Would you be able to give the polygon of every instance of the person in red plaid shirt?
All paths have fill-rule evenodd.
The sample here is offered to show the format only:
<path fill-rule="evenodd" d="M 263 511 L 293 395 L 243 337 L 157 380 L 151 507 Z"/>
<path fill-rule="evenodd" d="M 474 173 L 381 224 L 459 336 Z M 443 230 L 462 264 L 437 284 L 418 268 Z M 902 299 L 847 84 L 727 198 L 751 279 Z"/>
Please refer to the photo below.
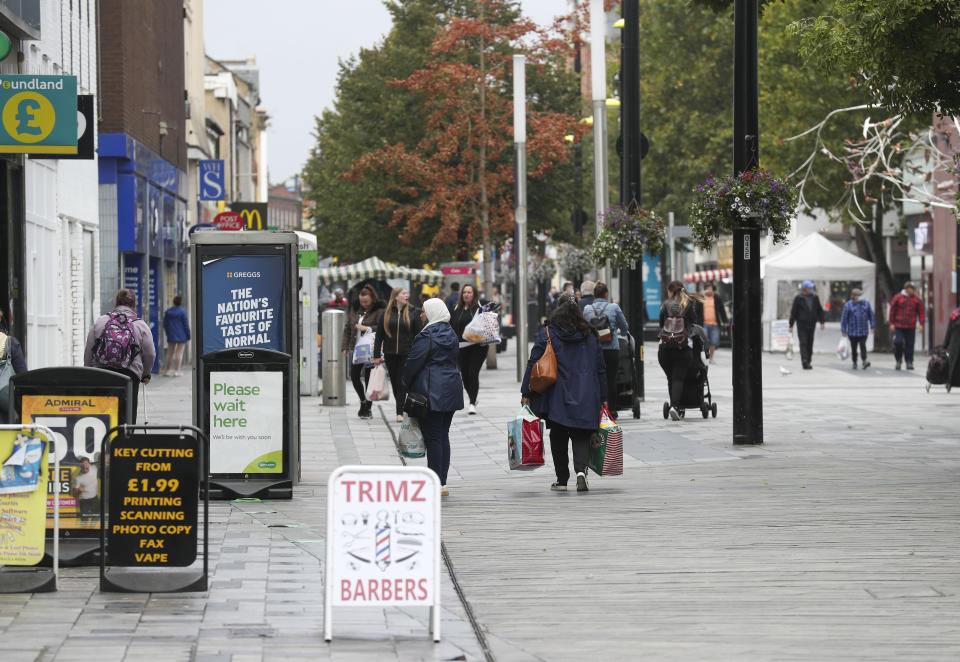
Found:
<path fill-rule="evenodd" d="M 894 335 L 894 351 L 896 363 L 895 369 L 900 371 L 902 360 L 905 360 L 907 370 L 913 370 L 914 346 L 917 326 L 922 334 L 925 319 L 922 299 L 916 295 L 914 284 L 909 281 L 904 284 L 903 290 L 893 297 L 889 311 L 889 320 L 890 328 Z"/>

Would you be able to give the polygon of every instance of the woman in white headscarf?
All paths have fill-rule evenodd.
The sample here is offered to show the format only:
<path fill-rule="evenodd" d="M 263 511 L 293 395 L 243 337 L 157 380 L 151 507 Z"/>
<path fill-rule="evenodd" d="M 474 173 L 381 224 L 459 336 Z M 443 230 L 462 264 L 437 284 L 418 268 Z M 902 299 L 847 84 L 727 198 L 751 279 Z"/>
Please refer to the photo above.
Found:
<path fill-rule="evenodd" d="M 444 497 L 448 494 L 446 483 L 450 460 L 450 445 L 449 432 L 454 412 L 463 409 L 463 385 L 458 368 L 459 340 L 449 322 L 451 314 L 441 299 L 430 299 L 424 303 L 425 326 L 413 340 L 403 371 L 403 382 L 407 392 L 427 395 L 429 410 L 420 420 L 420 426 L 426 446 L 428 465 L 439 477 Z"/>

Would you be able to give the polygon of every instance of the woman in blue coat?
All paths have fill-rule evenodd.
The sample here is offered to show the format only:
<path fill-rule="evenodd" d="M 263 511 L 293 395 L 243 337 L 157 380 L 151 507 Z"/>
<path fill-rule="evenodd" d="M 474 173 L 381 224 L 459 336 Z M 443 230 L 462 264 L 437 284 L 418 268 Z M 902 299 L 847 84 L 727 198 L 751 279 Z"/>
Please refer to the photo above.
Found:
<path fill-rule="evenodd" d="M 182 296 L 176 295 L 173 299 L 173 305 L 164 312 L 163 324 L 168 346 L 166 364 L 163 374 L 167 376 L 181 376 L 181 363 L 185 344 L 191 337 L 187 312 L 182 306 Z"/>
<path fill-rule="evenodd" d="M 403 382 L 406 392 L 428 395 L 429 411 L 420 419 L 420 426 L 426 448 L 428 466 L 439 476 L 443 497 L 448 495 L 446 484 L 450 460 L 450 446 L 449 431 L 455 411 L 463 409 L 463 385 L 458 366 L 459 340 L 449 322 L 451 314 L 441 299 L 430 299 L 424 303 L 425 325 L 413 341 L 403 369 Z"/>
<path fill-rule="evenodd" d="M 584 318 L 573 293 L 563 293 L 546 327 L 540 330 L 529 358 L 521 386 L 522 404 L 528 404 L 539 417 L 546 420 L 557 479 L 550 487 L 555 491 L 565 491 L 570 476 L 567 444 L 572 441 L 574 470 L 577 474 L 577 491 L 587 491 L 586 471 L 589 458 L 589 444 L 591 435 L 598 429 L 602 407 L 607 405 L 607 385 L 604 357 L 594 329 Z M 557 381 L 542 395 L 530 390 L 531 369 L 546 351 L 548 328 L 550 341 L 557 359 L 558 373 Z"/>

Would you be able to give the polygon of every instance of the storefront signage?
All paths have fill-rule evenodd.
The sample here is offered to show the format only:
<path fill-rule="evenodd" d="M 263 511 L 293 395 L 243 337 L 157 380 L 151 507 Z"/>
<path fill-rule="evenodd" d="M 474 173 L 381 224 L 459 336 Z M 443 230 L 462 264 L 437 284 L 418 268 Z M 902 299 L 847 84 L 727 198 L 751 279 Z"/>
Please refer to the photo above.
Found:
<path fill-rule="evenodd" d="M 236 231 L 244 229 L 244 222 L 239 213 L 231 211 L 219 213 L 214 219 L 214 224 L 218 230 L 225 231 Z"/>
<path fill-rule="evenodd" d="M 2 430 L 0 434 L 0 536 L 0 565 L 35 565 L 43 559 L 45 543 L 45 516 L 48 479 L 53 469 L 47 469 L 49 442 L 38 432 L 25 433 L 13 430 Z"/>
<path fill-rule="evenodd" d="M 240 255 L 208 260 L 202 264 L 202 299 L 203 303 L 202 354 L 224 349 L 255 347 L 283 351 L 284 289 L 284 260 L 282 256 Z"/>
<path fill-rule="evenodd" d="M 20 74 L 0 74 L 0 153 L 65 154 L 76 154 L 78 138 L 77 103 L 77 81 L 75 76 L 63 76 Z"/>
<path fill-rule="evenodd" d="M 427 606 L 433 609 L 432 628 L 435 641 L 439 639 L 440 486 L 436 474 L 424 467 L 344 466 L 333 471 L 328 481 L 325 638 L 331 639 L 331 606 L 359 606 L 384 605 Z"/>
<path fill-rule="evenodd" d="M 161 434 L 131 434 L 117 437 L 109 447 L 109 506 L 110 518 L 108 544 L 109 564 L 121 566 L 187 566 L 195 561 L 197 550 L 197 524 L 199 477 L 199 450 L 196 438 L 185 435 Z"/>
<path fill-rule="evenodd" d="M 101 506 L 102 482 L 98 473 L 98 457 L 99 445 L 107 430 L 118 424 L 119 398 L 115 396 L 57 395 L 24 395 L 22 396 L 21 417 L 23 422 L 43 425 L 50 429 L 56 438 L 56 452 L 60 460 L 59 475 L 51 476 L 47 489 L 48 497 L 48 511 L 47 528 L 52 528 L 53 498 L 59 498 L 60 506 L 61 529 L 98 529 Z"/>
<path fill-rule="evenodd" d="M 243 227 L 248 230 L 264 230 L 268 229 L 267 221 L 268 219 L 268 207 L 267 203 L 231 202 L 231 210 L 239 214 L 243 223 Z"/>
<path fill-rule="evenodd" d="M 211 472 L 217 474 L 258 474 L 283 472 L 283 374 L 279 371 L 219 371 L 210 373 L 210 391 L 209 432 L 211 447 Z"/>
<path fill-rule="evenodd" d="M 199 190 L 199 199 L 202 201 L 216 201 L 225 199 L 225 172 L 223 160 L 198 160 Z"/>

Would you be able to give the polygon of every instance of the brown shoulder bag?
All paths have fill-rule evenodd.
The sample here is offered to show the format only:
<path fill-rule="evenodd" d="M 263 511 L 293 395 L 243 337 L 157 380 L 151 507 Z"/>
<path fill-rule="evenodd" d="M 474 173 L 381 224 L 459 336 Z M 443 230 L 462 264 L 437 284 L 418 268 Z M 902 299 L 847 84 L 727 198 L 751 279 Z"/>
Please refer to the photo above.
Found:
<path fill-rule="evenodd" d="M 543 356 L 532 366 L 530 381 L 530 388 L 537 393 L 542 394 L 557 381 L 558 371 L 556 356 L 552 346 L 549 331 L 549 327 L 547 327 L 547 344 Z"/>

